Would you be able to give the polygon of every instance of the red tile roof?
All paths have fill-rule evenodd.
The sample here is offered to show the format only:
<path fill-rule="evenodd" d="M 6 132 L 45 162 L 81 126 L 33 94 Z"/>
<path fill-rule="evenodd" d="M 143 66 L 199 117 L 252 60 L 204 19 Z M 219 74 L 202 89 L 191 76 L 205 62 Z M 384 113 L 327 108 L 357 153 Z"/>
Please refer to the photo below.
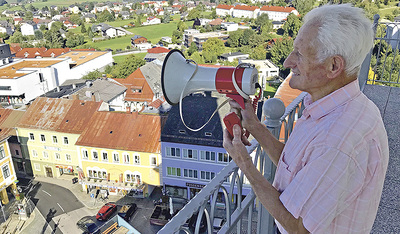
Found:
<path fill-rule="evenodd" d="M 284 103 L 286 108 L 297 96 L 298 96 L 303 92 L 301 91 L 296 89 L 292 89 L 289 85 L 289 82 L 292 77 L 292 76 L 291 72 L 287 77 L 282 83 L 277 90 L 274 97 L 277 98 L 281 99 Z"/>
<path fill-rule="evenodd" d="M 228 5 L 220 4 L 216 7 L 218 9 L 222 9 L 229 10 L 235 7 L 232 5 Z"/>
<path fill-rule="evenodd" d="M 123 112 L 96 112 L 88 123 L 86 128 L 78 139 L 76 145 L 120 150 L 155 153 L 160 153 L 161 145 L 160 141 L 161 131 L 167 117 L 157 115 L 143 114 L 136 112 L 129 113 Z"/>
<path fill-rule="evenodd" d="M 19 51 L 15 54 L 15 57 L 20 58 L 34 58 L 38 56 L 41 57 L 43 57 L 43 53 L 47 50 L 45 47 L 40 47 L 42 48 L 24 48 Z"/>
<path fill-rule="evenodd" d="M 254 10 L 259 9 L 258 7 L 254 6 L 240 5 L 238 5 L 234 7 L 235 10 L 239 10 L 252 11 L 256 11 Z"/>
<path fill-rule="evenodd" d="M 222 19 L 218 18 L 216 19 L 215 19 L 209 22 L 209 25 L 222 25 L 220 24 L 224 21 Z"/>
<path fill-rule="evenodd" d="M 127 88 L 126 93 L 124 100 L 126 101 L 137 102 L 144 102 L 151 103 L 153 99 L 154 95 L 154 94 L 151 88 L 147 82 L 142 72 L 141 71 L 139 67 L 136 71 L 135 71 L 125 79 L 113 79 L 116 81 L 122 84 L 123 85 Z M 141 90 L 141 92 L 136 92 L 136 90 Z"/>
<path fill-rule="evenodd" d="M 66 53 L 72 50 L 69 48 L 52 48 L 50 49 L 49 49 L 42 54 L 42 57 L 56 57 Z"/>
<path fill-rule="evenodd" d="M 38 97 L 29 107 L 17 126 L 21 128 L 39 129 L 55 131 L 77 133 L 81 132 L 92 115 L 97 109 L 100 106 L 101 102 L 97 102 L 77 100 L 66 99 L 50 98 Z"/>
<path fill-rule="evenodd" d="M 22 50 L 22 49 L 19 44 L 20 43 L 11 43 L 10 45 L 10 49 L 12 54 L 16 54 L 18 51 Z"/>
<path fill-rule="evenodd" d="M 261 7 L 260 11 L 270 11 L 281 12 L 285 12 L 289 13 L 297 9 L 294 8 L 292 7 L 273 6 L 264 6 L 262 7 Z"/>
<path fill-rule="evenodd" d="M 170 52 L 170 50 L 166 48 L 162 47 L 154 47 L 156 48 L 151 48 L 146 51 L 149 53 L 158 54 L 162 53 L 166 53 Z"/>

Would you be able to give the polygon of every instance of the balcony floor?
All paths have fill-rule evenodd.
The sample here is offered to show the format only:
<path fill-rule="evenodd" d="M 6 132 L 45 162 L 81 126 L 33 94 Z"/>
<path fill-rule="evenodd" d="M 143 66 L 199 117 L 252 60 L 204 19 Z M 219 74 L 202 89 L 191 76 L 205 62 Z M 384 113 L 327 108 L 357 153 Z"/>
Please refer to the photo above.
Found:
<path fill-rule="evenodd" d="M 380 109 L 388 135 L 389 143 L 389 150 L 390 158 L 382 196 L 377 216 L 371 233 L 400 233 L 400 151 L 400 88 L 374 85 L 366 85 L 364 92 L 378 107 Z"/>

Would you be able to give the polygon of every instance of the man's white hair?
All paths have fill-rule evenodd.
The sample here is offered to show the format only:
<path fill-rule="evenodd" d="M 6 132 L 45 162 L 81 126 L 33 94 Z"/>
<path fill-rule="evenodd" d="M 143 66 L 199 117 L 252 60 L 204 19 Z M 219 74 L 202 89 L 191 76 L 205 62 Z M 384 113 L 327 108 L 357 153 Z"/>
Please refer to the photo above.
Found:
<path fill-rule="evenodd" d="M 318 55 L 317 56 L 320 61 L 321 62 L 330 56 L 339 55 L 343 57 L 345 61 L 345 72 L 349 75 L 358 75 L 362 62 L 373 45 L 374 34 L 371 21 L 365 16 L 363 10 L 359 8 L 353 7 L 349 4 L 343 4 L 339 5 L 325 5 L 314 9 L 305 15 L 304 21 L 304 25 L 311 24 L 309 25 L 318 27 L 318 31 L 317 36 L 314 40 L 315 46 L 317 46 Z"/>

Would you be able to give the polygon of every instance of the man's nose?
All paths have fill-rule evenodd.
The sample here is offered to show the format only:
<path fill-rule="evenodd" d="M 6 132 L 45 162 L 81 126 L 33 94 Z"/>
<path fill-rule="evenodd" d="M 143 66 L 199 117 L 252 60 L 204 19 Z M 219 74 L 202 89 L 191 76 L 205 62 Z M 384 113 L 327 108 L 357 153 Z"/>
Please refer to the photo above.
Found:
<path fill-rule="evenodd" d="M 289 55 L 285 60 L 283 64 L 284 67 L 287 68 L 293 68 L 293 66 L 294 66 L 292 53 L 289 54 Z"/>

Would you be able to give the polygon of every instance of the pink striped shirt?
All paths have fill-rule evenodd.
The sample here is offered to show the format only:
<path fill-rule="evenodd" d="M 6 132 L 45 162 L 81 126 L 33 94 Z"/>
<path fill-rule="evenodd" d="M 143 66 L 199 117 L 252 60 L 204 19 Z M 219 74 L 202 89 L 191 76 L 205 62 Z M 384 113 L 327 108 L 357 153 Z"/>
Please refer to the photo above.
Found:
<path fill-rule="evenodd" d="M 313 103 L 309 95 L 304 99 L 305 108 L 303 115 L 297 122 L 294 130 L 288 140 L 280 157 L 273 186 L 281 192 L 280 199 L 283 204 L 295 218 L 302 217 L 305 228 L 312 233 L 370 233 L 375 219 L 382 192 L 389 156 L 388 141 L 387 136 L 379 110 L 359 89 L 358 81 L 353 82 Z M 278 222 L 277 226 L 282 233 L 287 233 Z"/>

